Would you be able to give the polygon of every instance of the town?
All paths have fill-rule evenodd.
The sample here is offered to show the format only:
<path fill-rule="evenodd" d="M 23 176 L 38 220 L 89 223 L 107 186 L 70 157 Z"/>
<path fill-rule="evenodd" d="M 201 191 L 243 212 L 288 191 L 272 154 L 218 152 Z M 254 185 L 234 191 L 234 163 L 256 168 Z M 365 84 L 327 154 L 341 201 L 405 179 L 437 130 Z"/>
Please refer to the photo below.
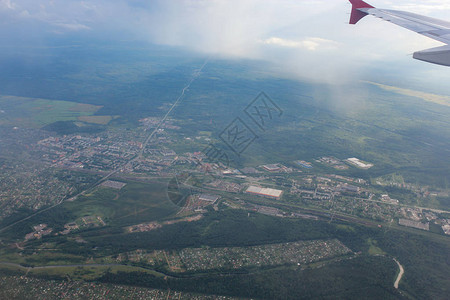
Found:
<path fill-rule="evenodd" d="M 211 143 L 210 134 L 179 138 L 177 121 L 171 119 L 161 123 L 161 119 L 149 117 L 141 120 L 141 126 L 134 130 L 115 129 L 97 134 L 73 134 L 58 136 L 48 134 L 28 146 L 30 155 L 36 160 L 35 164 L 19 164 L 14 167 L 2 165 L 1 182 L 2 217 L 6 217 L 21 207 L 34 210 L 71 199 L 79 193 L 100 183 L 102 187 L 120 190 L 128 179 L 140 179 L 148 177 L 175 178 L 178 186 L 190 187 L 190 194 L 184 208 L 184 213 L 195 213 L 204 212 L 204 208 L 211 205 L 218 209 L 218 203 L 280 217 L 295 216 L 312 216 L 294 207 L 314 208 L 331 214 L 342 214 L 375 221 L 381 224 L 390 224 L 395 221 L 399 225 L 428 231 L 431 224 L 440 227 L 443 234 L 449 234 L 450 220 L 441 216 L 442 210 L 418 206 L 421 198 L 441 196 L 448 197 L 448 190 L 432 190 L 426 186 L 418 186 L 391 178 L 380 177 L 370 180 L 341 175 L 329 171 L 353 168 L 367 170 L 375 165 L 353 157 L 340 159 L 329 155 L 309 161 L 300 158 L 295 161 L 263 164 L 255 166 L 245 166 L 239 169 L 210 156 L 210 150 L 191 152 L 179 152 L 180 143 L 192 142 L 202 144 Z M 76 226 L 68 223 L 63 234 L 89 226 L 104 226 L 104 221 L 98 216 L 92 216 L 92 222 L 89 216 L 83 222 L 72 220 Z M 418 200 L 414 202 L 393 198 L 383 190 L 386 185 L 406 190 Z M 138 225 L 129 231 L 157 228 L 161 224 Z M 145 147 L 143 142 L 149 131 L 154 133 L 152 143 Z M 25 240 L 42 237 L 38 230 L 28 234 Z M 112 174 L 120 181 L 102 180 Z M 190 182 L 184 181 L 181 174 L 189 174 Z M 282 209 L 279 204 L 292 205 L 289 209 Z M 43 234 L 50 234 L 47 229 Z"/>

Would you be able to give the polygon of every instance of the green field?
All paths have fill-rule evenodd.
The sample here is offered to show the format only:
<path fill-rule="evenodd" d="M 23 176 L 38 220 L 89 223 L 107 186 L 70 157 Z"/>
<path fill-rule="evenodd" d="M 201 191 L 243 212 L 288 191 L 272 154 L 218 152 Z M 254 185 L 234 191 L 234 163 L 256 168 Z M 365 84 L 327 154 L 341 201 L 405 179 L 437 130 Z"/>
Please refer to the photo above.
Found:
<path fill-rule="evenodd" d="M 163 181 L 159 182 L 155 182 L 151 183 L 136 183 L 130 182 L 121 190 L 99 187 L 90 193 L 79 197 L 75 202 L 67 201 L 60 205 L 39 214 L 6 230 L 1 234 L 12 239 L 23 240 L 24 235 L 33 231 L 32 227 L 38 224 L 45 223 L 56 232 L 63 231 L 65 224 L 73 222 L 77 223 L 81 229 L 100 230 L 104 230 L 116 232 L 122 232 L 125 226 L 163 219 L 175 214 L 180 209 L 170 201 L 167 195 L 167 183 Z M 14 220 L 14 215 L 11 221 L 4 220 L 3 227 Z M 31 212 L 23 212 L 17 214 L 18 218 Z"/>
<path fill-rule="evenodd" d="M 107 125 L 109 122 L 118 117 L 108 116 L 95 116 L 94 114 L 102 108 L 102 106 L 80 103 L 69 101 L 54 100 L 0 95 L 0 107 L 4 112 L 0 114 L 0 125 L 5 126 L 9 126 L 31 128 L 41 128 L 56 122 L 67 121 L 79 121 L 83 126 L 83 123 L 92 124 Z"/>

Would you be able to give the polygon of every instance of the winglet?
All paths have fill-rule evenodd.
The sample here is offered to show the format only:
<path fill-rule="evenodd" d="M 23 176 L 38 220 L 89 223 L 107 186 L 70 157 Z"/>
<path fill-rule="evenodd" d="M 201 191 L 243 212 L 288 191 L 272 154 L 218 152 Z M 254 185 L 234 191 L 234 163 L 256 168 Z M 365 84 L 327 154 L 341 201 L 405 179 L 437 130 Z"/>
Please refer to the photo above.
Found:
<path fill-rule="evenodd" d="M 352 10 L 350 20 L 350 24 L 355 24 L 360 20 L 368 14 L 358 9 L 363 8 L 375 8 L 362 0 L 348 0 L 351 2 L 352 6 Z"/>

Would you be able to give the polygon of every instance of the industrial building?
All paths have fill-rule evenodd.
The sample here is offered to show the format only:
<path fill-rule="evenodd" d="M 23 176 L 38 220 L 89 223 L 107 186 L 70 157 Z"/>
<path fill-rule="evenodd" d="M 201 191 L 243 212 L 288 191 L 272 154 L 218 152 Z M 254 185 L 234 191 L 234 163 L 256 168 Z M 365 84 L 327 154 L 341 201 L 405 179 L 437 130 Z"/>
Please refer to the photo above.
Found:
<path fill-rule="evenodd" d="M 356 186 L 346 184 L 342 186 L 338 189 L 341 192 L 358 193 L 360 192 L 360 188 Z"/>
<path fill-rule="evenodd" d="M 277 164 L 269 164 L 267 165 L 263 165 L 262 167 L 266 170 L 270 172 L 276 172 L 281 170 L 280 166 Z"/>
<path fill-rule="evenodd" d="M 246 193 L 251 194 L 252 194 L 268 198 L 275 199 L 279 200 L 280 199 L 283 192 L 282 190 L 278 190 L 269 188 L 263 188 L 255 186 L 249 186 L 246 191 Z"/>
<path fill-rule="evenodd" d="M 200 201 L 205 201 L 215 203 L 220 197 L 221 196 L 206 194 L 202 194 L 198 196 Z"/>
<path fill-rule="evenodd" d="M 297 160 L 299 161 L 294 161 L 294 163 L 304 168 L 308 168 L 308 169 L 312 168 L 312 166 L 310 162 L 308 162 L 301 160 Z"/>
<path fill-rule="evenodd" d="M 346 161 L 351 164 L 357 167 L 364 169 L 368 169 L 374 166 L 373 164 L 369 163 L 362 162 L 360 159 L 356 158 L 348 158 Z"/>

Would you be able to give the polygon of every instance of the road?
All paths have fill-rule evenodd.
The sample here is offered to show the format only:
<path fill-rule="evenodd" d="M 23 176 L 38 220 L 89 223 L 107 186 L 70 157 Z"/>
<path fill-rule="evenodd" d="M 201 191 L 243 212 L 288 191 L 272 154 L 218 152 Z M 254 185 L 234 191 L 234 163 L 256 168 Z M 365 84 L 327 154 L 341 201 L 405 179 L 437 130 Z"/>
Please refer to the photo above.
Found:
<path fill-rule="evenodd" d="M 393 258 L 393 259 L 397 264 L 399 267 L 399 273 L 395 282 L 394 285 L 394 286 L 397 290 L 398 288 L 399 283 L 402 278 L 402 277 L 404 274 L 404 269 L 401 264 L 400 264 L 396 258 Z"/>
<path fill-rule="evenodd" d="M 152 132 L 151 133 L 146 139 L 140 152 L 138 156 L 132 159 L 130 162 L 141 158 L 144 151 L 147 145 L 153 136 L 160 128 L 164 123 L 173 110 L 182 100 L 185 95 L 186 91 L 190 88 L 191 84 L 197 79 L 201 72 L 208 62 L 208 60 L 206 60 L 202 66 L 196 71 L 190 80 L 184 88 L 183 88 L 181 93 L 174 103 Z"/>

